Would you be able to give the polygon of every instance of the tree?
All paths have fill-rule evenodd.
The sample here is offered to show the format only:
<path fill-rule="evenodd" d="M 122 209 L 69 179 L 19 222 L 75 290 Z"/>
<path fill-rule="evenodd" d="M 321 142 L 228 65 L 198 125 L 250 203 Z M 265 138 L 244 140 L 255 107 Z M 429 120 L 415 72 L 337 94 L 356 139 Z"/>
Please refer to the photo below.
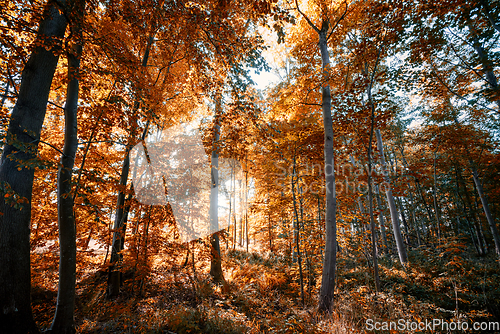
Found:
<path fill-rule="evenodd" d="M 74 212 L 74 198 L 71 193 L 73 168 L 78 144 L 77 131 L 77 114 L 79 90 L 80 62 L 83 44 L 82 27 L 85 10 L 85 0 L 72 2 L 71 7 L 65 8 L 66 14 L 71 17 L 70 30 L 74 39 L 73 44 L 67 56 L 68 81 L 65 108 L 65 121 L 64 146 L 58 173 L 58 218 L 60 251 L 59 272 L 59 284 L 56 310 L 50 333 L 75 333 L 74 318 L 74 312 L 76 288 L 76 226 Z"/>
<path fill-rule="evenodd" d="M 210 215 L 210 230 L 215 231 L 219 230 L 218 213 L 218 200 L 219 178 L 219 147 L 220 127 L 219 123 L 222 110 L 222 95 L 218 92 L 215 97 L 214 128 L 214 137 L 211 155 L 211 180 L 210 203 L 210 207 L 209 211 Z M 211 247 L 211 251 L 210 274 L 216 283 L 220 283 L 224 282 L 224 278 L 221 263 L 221 258 L 219 238 L 218 233 L 213 233 L 210 238 Z"/>
<path fill-rule="evenodd" d="M 390 184 L 391 184 L 388 174 L 384 153 L 382 139 L 380 131 L 377 128 L 376 132 L 377 140 L 377 145 L 379 153 L 379 159 L 382 166 L 386 184 L 387 186 L 385 190 L 390 211 L 393 230 L 398 252 L 399 258 L 401 263 L 404 267 L 408 261 L 405 246 L 404 246 L 400 230 L 400 225 L 398 216 L 398 212 L 396 207 Z"/>
<path fill-rule="evenodd" d="M 66 17 L 59 7 L 67 5 L 64 0 L 57 3 L 47 2 L 37 33 L 33 50 L 23 70 L 19 95 L 11 115 L 6 144 L 3 149 L 0 168 L 0 185 L 3 191 L 0 200 L 0 265 L 3 269 L 0 273 L 0 307 L 3 311 L 0 316 L 0 329 L 7 333 L 22 333 L 38 331 L 32 317 L 30 301 L 30 220 L 32 191 L 34 172 L 37 165 L 37 150 L 51 85 L 61 49 L 61 41 L 66 30 L 67 22 Z"/>
<path fill-rule="evenodd" d="M 312 29 L 318 34 L 319 42 L 318 46 L 320 51 L 322 63 L 322 104 L 324 135 L 324 164 L 326 193 L 325 230 L 326 235 L 325 244 L 325 254 L 323 264 L 323 270 L 320 297 L 319 298 L 319 309 L 325 311 L 329 310 L 334 296 L 337 246 L 336 209 L 335 180 L 335 169 L 333 151 L 333 131 L 331 109 L 331 96 L 330 87 L 328 81 L 330 66 L 330 62 L 328 50 L 328 40 L 336 28 L 347 12 L 348 5 L 345 1 L 345 10 L 343 14 L 338 17 L 336 22 L 330 31 L 330 10 L 324 3 L 321 8 L 321 28 L 317 28 L 315 24 L 300 10 L 298 0 L 295 0 L 297 9 L 307 22 Z"/>

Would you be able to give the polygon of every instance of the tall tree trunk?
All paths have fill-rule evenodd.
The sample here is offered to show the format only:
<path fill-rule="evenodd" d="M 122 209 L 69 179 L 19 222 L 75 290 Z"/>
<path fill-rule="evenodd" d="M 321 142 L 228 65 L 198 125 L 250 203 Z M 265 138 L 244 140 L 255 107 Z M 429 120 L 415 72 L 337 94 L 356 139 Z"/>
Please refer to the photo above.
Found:
<path fill-rule="evenodd" d="M 74 199 L 71 194 L 72 184 L 72 177 L 76 153 L 78 145 L 77 128 L 77 115 L 79 88 L 80 61 L 83 45 L 81 28 L 85 9 L 85 0 L 74 2 L 72 7 L 68 10 L 73 20 L 71 28 L 72 33 L 77 39 L 68 55 L 68 82 L 65 109 L 65 122 L 64 145 L 58 175 L 58 218 L 60 251 L 59 270 L 59 281 L 56 311 L 50 332 L 65 334 L 75 333 L 74 312 L 76 285 L 76 228 L 74 212 Z"/>
<path fill-rule="evenodd" d="M 481 236 L 481 227 L 479 223 L 476 218 L 476 214 L 474 209 L 472 203 L 468 190 L 462 175 L 460 167 L 457 165 L 455 165 L 456 178 L 457 184 L 457 196 L 462 200 L 464 207 L 464 212 L 467 218 L 467 204 L 468 204 L 470 216 L 473 225 L 477 240 L 477 245 L 478 255 L 483 256 L 486 254 L 486 247 Z M 466 201 L 463 200 L 462 196 L 460 196 L 460 191 L 459 187 L 461 184 L 464 189 Z"/>
<path fill-rule="evenodd" d="M 67 24 L 65 15 L 60 12 L 56 2 L 49 2 L 45 8 L 31 55 L 22 73 L 21 85 L 18 98 L 11 115 L 7 136 L 0 163 L 0 188 L 2 192 L 0 199 L 0 267 L 0 333 L 16 333 L 39 332 L 33 319 L 30 301 L 30 227 L 32 188 L 35 170 L 27 162 L 37 157 L 38 145 L 51 85 L 57 63 L 60 46 L 59 40 L 63 38 Z M 67 1 L 61 0 L 57 3 L 64 6 Z M 11 200 L 21 202 L 15 205 Z M 53 46 L 46 49 L 49 44 Z"/>
<path fill-rule="evenodd" d="M 243 207 L 242 209 L 243 201 L 243 193 L 242 180 L 240 179 L 238 180 L 239 188 L 239 204 L 240 202 L 239 209 L 240 213 L 239 222 L 238 244 L 240 248 L 243 247 L 243 228 L 244 230 L 243 223 Z"/>
<path fill-rule="evenodd" d="M 325 177 L 326 199 L 325 224 L 326 239 L 325 242 L 325 252 L 323 264 L 322 278 L 319 301 L 319 309 L 324 310 L 329 310 L 334 296 L 336 268 L 337 242 L 336 237 L 337 232 L 336 217 L 336 203 L 333 146 L 333 125 L 331 111 L 331 96 L 330 87 L 327 82 L 328 74 L 330 63 L 327 42 L 327 36 L 329 25 L 329 21 L 323 21 L 321 29 L 319 33 L 319 44 L 322 61 L 323 76 L 325 81 L 322 86 L 322 107 L 324 131 L 324 163 Z"/>
<path fill-rule="evenodd" d="M 79 84 L 78 78 L 82 48 L 81 41 L 77 41 L 68 55 L 68 88 L 66 96 L 66 104 L 64 109 L 65 121 L 63 154 L 61 158 L 61 164 L 59 168 L 57 187 L 59 235 L 59 287 L 57 291 L 57 303 L 55 316 L 50 329 L 51 333 L 75 333 L 74 311 L 75 307 L 76 277 L 76 228 L 73 207 L 74 202 L 71 193 L 71 181 L 75 160 L 75 156 L 78 146 L 77 125 L 78 127 L 77 116 Z M 77 8 L 78 12 L 82 13 L 83 8 Z"/>
<path fill-rule="evenodd" d="M 435 217 L 437 226 L 438 242 L 439 246 L 441 243 L 441 235 L 440 220 L 439 209 L 437 199 L 437 184 L 436 165 L 437 151 L 439 147 L 439 143 L 434 152 L 433 161 L 433 200 Z"/>
<path fill-rule="evenodd" d="M 337 230 L 336 221 L 336 204 L 333 144 L 333 124 L 331 112 L 331 92 L 328 82 L 330 75 L 330 60 L 328 50 L 328 39 L 334 31 L 341 20 L 343 20 L 347 12 L 347 2 L 345 12 L 339 17 L 331 32 L 329 32 L 330 23 L 328 12 L 321 12 L 322 20 L 321 29 L 318 29 L 313 23 L 299 8 L 298 0 L 295 3 L 297 9 L 307 22 L 316 32 L 319 38 L 319 47 L 322 63 L 322 108 L 324 131 L 324 161 L 326 202 L 325 207 L 325 249 L 323 263 L 322 279 L 319 298 L 318 309 L 322 311 L 329 311 L 334 297 L 336 266 L 337 240 L 336 239 Z"/>
<path fill-rule="evenodd" d="M 382 138 L 379 130 L 377 128 L 376 132 L 380 162 L 382 166 L 385 180 L 387 184 L 386 195 L 390 210 L 393 229 L 395 239 L 399 257 L 401 263 L 404 268 L 408 260 L 405 247 L 401 236 L 400 227 L 397 209 L 395 203 L 392 193 L 390 179 L 387 173 L 387 167 L 385 161 L 384 155 Z"/>
<path fill-rule="evenodd" d="M 295 247 L 299 269 L 299 275 L 300 293 L 302 305 L 303 307 L 305 304 L 304 295 L 303 272 L 302 263 L 302 259 L 300 245 L 300 228 L 299 217 L 297 207 L 297 202 L 295 190 L 296 180 L 298 180 L 296 164 L 296 152 L 294 152 L 293 163 L 293 171 L 291 177 L 291 186 L 293 203 L 294 215 L 294 233 Z"/>
<path fill-rule="evenodd" d="M 249 229 L 248 222 L 248 162 L 246 162 L 245 175 L 245 229 L 246 249 L 247 253 L 249 250 L 249 234 L 248 227 Z"/>
<path fill-rule="evenodd" d="M 232 182 L 231 182 L 233 198 L 233 223 L 234 227 L 233 232 L 233 236 L 232 238 L 233 242 L 232 246 L 234 251 L 236 247 L 237 237 L 237 230 L 236 209 L 236 167 L 235 165 L 231 167 L 233 172 L 232 175 Z"/>
<path fill-rule="evenodd" d="M 367 89 L 367 95 L 370 106 L 370 127 L 369 140 L 367 152 L 368 158 L 368 193 L 369 209 L 370 223 L 372 247 L 372 251 L 374 272 L 375 290 L 375 295 L 380 291 L 380 283 L 378 267 L 378 258 L 377 241 L 373 209 L 373 200 L 372 177 L 372 149 L 375 118 L 375 105 L 372 96 L 372 89 L 377 68 L 380 57 L 380 48 L 377 53 L 377 56 Z M 368 77 L 368 64 L 365 62 L 365 73 Z"/>
<path fill-rule="evenodd" d="M 218 207 L 219 167 L 218 161 L 219 157 L 220 116 L 222 111 L 222 97 L 219 92 L 216 96 L 215 106 L 214 129 L 214 141 L 212 146 L 211 161 L 211 180 L 210 203 L 210 228 L 211 232 L 218 231 L 219 229 L 218 218 Z M 210 274 L 216 283 L 220 283 L 224 282 L 224 278 L 222 270 L 219 237 L 218 232 L 212 234 L 211 239 L 211 251 Z"/>

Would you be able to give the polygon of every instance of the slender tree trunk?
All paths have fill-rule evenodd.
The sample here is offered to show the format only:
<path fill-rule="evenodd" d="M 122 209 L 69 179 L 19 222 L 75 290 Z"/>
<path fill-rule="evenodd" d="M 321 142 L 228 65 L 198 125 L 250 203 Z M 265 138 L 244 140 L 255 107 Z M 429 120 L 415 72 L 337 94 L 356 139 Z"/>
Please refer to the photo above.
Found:
<path fill-rule="evenodd" d="M 421 244 L 420 230 L 416 217 L 416 203 L 415 203 L 411 189 L 409 189 L 410 204 L 412 221 L 414 230 L 415 230 L 417 236 L 417 240 L 418 246 L 421 246 L 422 242 Z"/>
<path fill-rule="evenodd" d="M 233 212 L 234 210 L 233 217 L 234 228 L 233 235 L 233 249 L 234 251 L 236 247 L 237 237 L 237 228 L 236 209 L 236 170 L 234 169 L 232 184 L 233 190 Z"/>
<path fill-rule="evenodd" d="M 379 213 L 379 222 L 382 238 L 382 239 L 384 246 L 384 253 L 388 253 L 389 251 L 385 226 L 385 221 L 383 211 L 382 203 L 379 192 L 379 188 L 378 185 L 375 185 L 375 191 Z"/>
<path fill-rule="evenodd" d="M 248 221 L 248 165 L 246 166 L 245 175 L 245 232 L 246 238 L 245 236 L 246 242 L 246 250 L 248 253 L 249 249 L 249 240 Z"/>
<path fill-rule="evenodd" d="M 413 179 L 418 192 L 421 198 L 429 218 L 429 224 L 432 224 L 432 215 L 429 206 L 428 206 L 424 196 L 417 177 L 413 176 Z M 405 158 L 404 151 L 404 147 L 400 145 L 400 150 L 402 158 L 403 163 L 405 167 L 408 167 L 408 164 Z M 412 203 L 414 204 L 414 210 L 416 209 L 417 205 L 416 201 L 413 200 L 413 196 L 410 189 L 410 195 L 412 199 Z M 427 229 L 425 225 L 426 224 L 422 224 L 424 234 L 427 234 Z"/>
<path fill-rule="evenodd" d="M 115 297 L 119 294 L 120 286 L 122 285 L 120 268 L 116 268 L 116 264 L 121 261 L 121 252 L 124 248 L 124 244 L 126 228 L 126 222 L 128 211 L 128 206 L 125 199 L 127 183 L 130 169 L 130 151 L 133 146 L 134 135 L 135 129 L 133 129 L 130 138 L 131 140 L 127 146 L 121 172 L 114 224 L 113 229 L 114 229 L 110 265 L 108 273 L 108 298 Z M 147 43 L 141 66 L 146 68 L 150 52 L 150 49 L 154 39 L 152 34 Z M 139 102 L 137 98 L 133 105 L 132 114 L 133 118 L 139 108 Z M 148 119 L 143 135 L 143 141 L 148 130 L 149 125 L 149 121 Z"/>
<path fill-rule="evenodd" d="M 482 242 L 484 246 L 485 255 L 486 254 L 488 254 L 489 250 L 484 233 L 484 227 L 478 213 L 478 222 L 479 230 Z M 478 200 L 478 190 L 476 186 L 475 182 L 473 182 L 473 186 L 476 193 L 474 200 L 474 211 L 476 212 L 480 212 L 480 210 Z"/>
<path fill-rule="evenodd" d="M 408 225 L 406 218 L 405 211 L 402 200 L 400 198 L 396 197 L 396 201 L 400 210 L 402 220 L 405 234 L 404 237 L 405 240 L 407 245 L 409 246 L 411 241 L 410 242 L 410 237 Z"/>
<path fill-rule="evenodd" d="M 420 184 L 419 180 L 416 178 L 414 179 L 417 190 L 421 198 L 427 213 L 429 220 L 429 227 L 432 227 L 433 218 L 432 217 L 432 213 L 430 208 L 427 202 L 421 187 Z"/>
<path fill-rule="evenodd" d="M 294 1 L 297 9 L 307 22 L 316 32 L 319 38 L 319 47 L 322 63 L 322 108 L 324 131 L 324 161 L 326 202 L 325 207 L 325 249 L 323 263 L 322 279 L 319 298 L 318 309 L 322 311 L 329 311 L 334 297 L 336 268 L 337 243 L 336 236 L 337 232 L 336 217 L 335 170 L 334 162 L 333 141 L 334 136 L 333 129 L 333 124 L 331 112 L 331 93 L 329 83 L 330 60 L 328 50 L 328 38 L 333 32 L 341 20 L 343 20 L 347 12 L 347 3 L 344 14 L 339 17 L 332 31 L 329 32 L 330 23 L 327 11 L 322 13 L 322 24 L 319 30 L 312 22 L 299 8 L 298 0 Z"/>
<path fill-rule="evenodd" d="M 72 32 L 78 38 L 68 55 L 68 82 L 65 109 L 65 129 L 63 153 L 58 173 L 58 218 L 60 251 L 59 270 L 59 283 L 55 316 L 50 331 L 54 333 L 68 334 L 76 332 L 74 322 L 74 311 L 76 287 L 76 228 L 74 212 L 74 200 L 71 194 L 72 183 L 71 182 L 78 143 L 77 130 L 77 115 L 79 88 L 79 80 L 80 60 L 82 53 L 82 40 L 80 24 L 83 20 L 85 1 L 80 1 L 71 10 L 71 14 L 75 19 L 71 28 Z"/>
<path fill-rule="evenodd" d="M 216 97 L 215 106 L 214 129 L 214 141 L 212 146 L 211 161 L 211 178 L 210 205 L 210 228 L 211 232 L 218 231 L 219 229 L 218 218 L 218 207 L 219 167 L 218 161 L 219 157 L 220 116 L 222 111 L 222 97 L 219 92 Z M 216 283 L 220 283 L 224 282 L 224 278 L 221 263 L 221 258 L 219 236 L 217 232 L 211 236 L 211 251 L 210 274 Z"/>
<path fill-rule="evenodd" d="M 496 253 L 500 261 L 500 239 L 496 225 L 496 224 L 492 216 L 490 211 L 488 202 L 486 197 L 483 191 L 482 185 L 475 165 L 471 163 L 472 167 L 472 173 L 475 184 L 483 206 L 484 212 L 488 222 L 493 238 L 495 246 Z"/>
<path fill-rule="evenodd" d="M 476 216 L 468 190 L 464 180 L 460 169 L 457 164 L 455 167 L 456 174 L 457 188 L 457 194 L 463 203 L 465 216 L 467 217 L 467 207 L 466 203 L 467 202 L 469 208 L 470 218 L 472 221 L 472 225 L 473 225 L 477 240 L 477 247 L 478 255 L 483 256 L 486 254 L 486 249 L 481 236 L 481 227 L 477 221 Z M 464 201 L 460 193 L 459 185 L 462 185 L 466 199 L 466 202 Z M 474 237 L 471 235 L 472 239 Z"/>
<path fill-rule="evenodd" d="M 45 8 L 31 55 L 22 73 L 21 85 L 18 98 L 12 112 L 5 145 L 0 163 L 0 227 L 0 288 L 0 333 L 15 333 L 39 332 L 33 319 L 30 300 L 30 227 L 32 188 L 35 169 L 24 163 L 36 158 L 44 118 L 51 85 L 57 63 L 60 46 L 59 40 L 63 38 L 67 24 L 66 17 L 59 10 L 55 3 L 51 2 Z M 67 2 L 62 0 L 58 3 L 64 6 Z M 54 43 L 51 48 L 44 48 L 52 42 Z"/>
<path fill-rule="evenodd" d="M 367 152 L 368 158 L 368 193 L 369 209 L 370 223 L 372 247 L 372 251 L 374 272 L 375 290 L 375 294 L 380 293 L 380 283 L 378 267 L 378 258 L 377 241 L 373 209 L 373 200 L 372 177 L 372 149 L 375 118 L 375 104 L 373 103 L 372 92 L 372 88 L 380 55 L 380 50 L 378 50 L 377 56 L 374 67 L 367 90 L 367 94 L 371 112 L 370 117 L 370 128 L 368 148 Z M 365 67 L 366 69 L 365 74 L 368 75 L 368 64 L 366 63 Z"/>
<path fill-rule="evenodd" d="M 268 226 L 269 238 L 269 242 L 270 252 L 272 253 L 274 252 L 273 247 L 273 237 L 272 230 L 271 217 L 269 211 L 268 213 Z"/>
<path fill-rule="evenodd" d="M 243 246 L 243 210 L 242 206 L 243 202 L 243 193 L 242 180 L 240 179 L 238 180 L 239 188 L 239 204 L 240 202 L 239 209 L 240 213 L 239 222 L 238 244 L 241 249 Z"/>
<path fill-rule="evenodd" d="M 433 196 L 434 210 L 437 227 L 438 239 L 438 243 L 440 246 L 441 242 L 441 235 L 440 220 L 439 209 L 437 199 L 437 185 L 436 164 L 436 158 L 437 151 L 439 147 L 439 143 L 434 152 L 433 167 Z"/>
<path fill-rule="evenodd" d="M 2 109 L 8 96 L 10 85 L 10 81 L 11 80 L 7 79 L 5 88 L 4 93 L 2 97 L 1 103 L 0 105 L 0 109 Z"/>
<path fill-rule="evenodd" d="M 229 189 L 228 194 L 229 192 L 229 205 L 228 224 L 228 237 L 226 241 L 226 250 L 230 249 L 229 248 L 229 242 L 228 240 L 233 237 L 233 232 L 231 228 L 231 224 L 232 206 L 232 192 L 231 187 L 232 189 L 233 168 L 232 163 L 231 165 L 230 179 L 229 182 L 230 182 Z"/>
<path fill-rule="evenodd" d="M 295 182 L 298 178 L 297 174 L 298 174 L 296 167 L 296 152 L 294 152 L 293 163 L 293 171 L 291 177 L 291 185 L 294 213 L 294 233 L 295 247 L 299 269 L 299 273 L 300 293 L 302 305 L 303 306 L 305 305 L 304 294 L 303 276 L 302 259 L 300 247 L 300 228 L 299 217 L 297 209 L 297 201 L 296 197 L 295 188 L 296 183 Z"/>
<path fill-rule="evenodd" d="M 387 174 L 387 167 L 385 161 L 383 147 L 382 138 L 379 130 L 377 128 L 376 132 L 380 162 L 383 168 L 385 181 L 387 184 L 386 194 L 389 205 L 394 235 L 400 261 L 404 268 L 408 260 L 405 247 L 402 238 L 400 230 L 398 214 L 394 199 L 392 193 L 390 182 L 390 180 Z"/>

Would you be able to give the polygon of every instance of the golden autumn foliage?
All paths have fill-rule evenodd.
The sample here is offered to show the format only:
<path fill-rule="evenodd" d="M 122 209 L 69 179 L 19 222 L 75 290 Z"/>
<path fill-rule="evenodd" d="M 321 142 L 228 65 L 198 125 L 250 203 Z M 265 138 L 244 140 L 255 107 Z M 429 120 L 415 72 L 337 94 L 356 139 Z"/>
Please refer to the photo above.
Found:
<path fill-rule="evenodd" d="M 41 1 L 0 1 L 0 134 L 3 153 L 0 168 L 0 265 L 6 268 L 2 276 L 0 330 L 65 332 L 53 326 L 55 310 L 63 308 L 58 291 L 61 254 L 61 200 L 72 198 L 75 233 L 76 269 L 72 273 L 76 290 L 66 333 L 370 333 L 366 322 L 420 322 L 439 318 L 447 321 L 500 323 L 499 279 L 500 155 L 499 23 L 500 7 L 492 0 L 464 1 L 312 1 L 238 0 L 182 1 Z M 217 151 L 218 159 L 232 161 L 229 169 L 222 168 L 218 209 L 230 212 L 219 225 L 230 226 L 217 232 L 224 280 L 215 283 L 209 273 L 216 251 L 211 236 L 181 243 L 180 220 L 171 204 L 155 205 L 140 203 L 130 152 L 135 145 L 144 146 L 148 168 L 154 169 L 153 144 L 162 131 L 197 120 L 206 157 Z M 328 312 L 322 312 L 322 282 L 328 224 L 325 177 L 334 173 L 335 239 L 334 292 Z M 68 130 L 69 83 L 77 79 L 77 142 L 68 193 L 58 193 Z M 28 91 L 26 83 L 49 65 L 32 60 L 44 53 L 54 62 L 53 78 L 48 81 L 46 102 L 39 87 Z M 46 28 L 53 7 L 67 26 L 60 37 Z M 251 73 L 274 72 L 280 79 L 261 90 L 254 83 L 262 78 Z M 20 319 L 10 313 L 19 295 L 27 304 Z M 79 69 L 70 69 L 74 45 L 82 45 Z M 16 291 L 18 274 L 31 283 L 31 312 L 29 291 Z M 331 98 L 331 135 L 325 132 L 327 98 Z M 325 142 L 332 141 L 333 163 L 325 165 Z M 380 131 L 386 164 L 381 163 L 375 132 Z M 164 176 L 155 186 L 167 197 L 171 196 Z M 12 230 L 22 231 L 25 244 L 15 245 Z M 402 261 L 397 236 L 402 238 L 409 262 Z M 117 295 L 110 293 L 112 272 L 118 275 Z M 46 107 L 41 110 L 27 107 L 33 100 Z M 181 179 L 188 194 L 195 182 Z M 325 36 L 326 55 L 318 41 Z M 27 123 L 40 118 L 39 129 Z M 177 162 L 193 158 L 179 153 Z M 375 267 L 381 288 L 376 290 Z"/>

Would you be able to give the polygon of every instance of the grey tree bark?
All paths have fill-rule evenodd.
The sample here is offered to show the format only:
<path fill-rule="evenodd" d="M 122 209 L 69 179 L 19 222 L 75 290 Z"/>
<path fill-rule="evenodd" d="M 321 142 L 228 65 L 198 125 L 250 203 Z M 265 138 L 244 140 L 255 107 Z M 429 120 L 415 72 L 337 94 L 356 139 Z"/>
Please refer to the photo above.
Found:
<path fill-rule="evenodd" d="M 371 235 L 374 274 L 375 288 L 375 295 L 380 291 L 380 283 L 378 265 L 378 256 L 377 241 L 374 218 L 373 207 L 373 197 L 372 174 L 372 159 L 373 137 L 375 118 L 375 106 L 372 95 L 372 89 L 377 68 L 380 57 L 381 50 L 379 49 L 377 53 L 377 56 L 373 70 L 370 77 L 370 81 L 367 88 L 367 94 L 370 107 L 370 130 L 368 147 L 367 151 L 368 159 L 368 191 L 369 211 Z M 368 75 L 368 64 L 365 62 L 365 74 Z"/>
<path fill-rule="evenodd" d="M 329 84 L 328 84 L 330 61 L 328 50 L 328 39 L 335 30 L 339 23 L 345 16 L 347 12 L 347 2 L 345 11 L 339 18 L 330 32 L 329 12 L 325 12 L 321 13 L 322 19 L 321 29 L 318 29 L 314 24 L 299 8 L 298 0 L 295 0 L 296 6 L 298 11 L 316 32 L 319 38 L 319 49 L 322 61 L 322 108 L 324 131 L 324 159 L 325 181 L 325 247 L 323 263 L 322 279 L 319 298 L 318 309 L 322 311 L 329 311 L 331 306 L 334 295 L 336 267 L 336 259 L 337 245 L 336 236 L 337 232 L 336 219 L 336 203 L 333 146 L 333 128 L 331 110 L 331 93 Z"/>
<path fill-rule="evenodd" d="M 30 301 L 30 227 L 32 191 L 35 168 L 31 162 L 36 160 L 42 126 L 44 119 L 51 85 L 58 59 L 58 51 L 67 26 L 66 17 L 59 10 L 55 2 L 51 2 L 46 5 L 38 30 L 34 48 L 23 70 L 19 95 L 11 115 L 6 141 L 0 162 L 0 213 L 0 269 L 0 327 L 0 333 L 37 333 L 38 329 L 33 319 Z M 67 1 L 61 0 L 57 3 L 64 6 Z M 5 194 L 10 194 L 7 201 Z"/>
<path fill-rule="evenodd" d="M 330 63 L 327 41 L 327 35 L 329 28 L 329 20 L 323 20 L 321 30 L 318 31 L 319 37 L 319 44 L 322 62 L 323 77 L 325 81 L 322 87 L 322 107 L 324 131 L 324 159 L 325 181 L 326 194 L 325 231 L 326 236 L 321 285 L 319 303 L 319 310 L 329 310 L 334 296 L 336 268 L 337 243 L 336 236 L 337 232 L 336 219 L 336 202 L 333 145 L 333 128 L 331 112 L 331 96 L 330 87 L 327 83 L 328 74 Z"/>
<path fill-rule="evenodd" d="M 374 191 L 376 195 L 378 209 L 379 211 L 379 218 L 378 216 L 380 228 L 381 231 L 382 241 L 384 245 L 384 253 L 388 253 L 389 251 L 385 226 L 385 221 L 383 211 L 382 203 L 379 192 L 379 188 L 378 185 L 375 185 L 375 189 Z"/>
<path fill-rule="evenodd" d="M 484 212 L 488 222 L 493 238 L 495 246 L 496 253 L 500 261 L 500 239 L 496 225 L 495 221 L 492 216 L 487 199 L 484 193 L 482 185 L 475 165 L 471 163 L 472 167 L 472 171 L 473 179 L 480 197 Z"/>
<path fill-rule="evenodd" d="M 379 157 L 383 170 L 384 177 L 387 184 L 386 194 L 391 216 L 393 231 L 400 261 L 404 268 L 408 260 L 405 247 L 402 239 L 398 214 L 393 195 L 392 194 L 390 178 L 387 174 L 387 167 L 385 161 L 384 155 L 382 138 L 379 130 L 377 128 L 376 132 L 378 149 L 379 153 Z"/>

